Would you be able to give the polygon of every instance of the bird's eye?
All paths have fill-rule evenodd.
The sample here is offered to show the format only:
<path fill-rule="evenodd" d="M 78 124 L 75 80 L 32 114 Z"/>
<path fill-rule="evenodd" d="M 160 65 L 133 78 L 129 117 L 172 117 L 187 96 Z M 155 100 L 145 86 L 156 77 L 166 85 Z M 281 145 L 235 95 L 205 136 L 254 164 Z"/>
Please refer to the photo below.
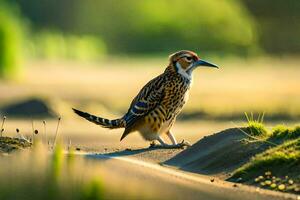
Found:
<path fill-rule="evenodd" d="M 187 62 L 191 62 L 192 61 L 192 57 L 185 57 L 185 59 Z"/>

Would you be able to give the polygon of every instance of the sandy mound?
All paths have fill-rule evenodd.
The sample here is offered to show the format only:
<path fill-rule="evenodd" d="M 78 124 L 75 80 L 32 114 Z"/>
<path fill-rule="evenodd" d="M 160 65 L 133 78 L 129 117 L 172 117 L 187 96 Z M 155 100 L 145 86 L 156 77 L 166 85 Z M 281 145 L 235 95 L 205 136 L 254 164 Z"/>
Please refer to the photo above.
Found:
<path fill-rule="evenodd" d="M 27 117 L 40 118 L 38 117 L 51 118 L 56 117 L 56 114 L 52 111 L 50 107 L 47 103 L 46 101 L 40 99 L 32 98 L 33 99 L 29 99 L 6 106 L 0 109 L 0 113 L 9 117 L 18 117 L 22 118 Z"/>
<path fill-rule="evenodd" d="M 211 175 L 219 175 L 223 176 L 244 164 L 254 155 L 266 149 L 268 145 L 257 142 L 245 143 L 244 139 L 248 137 L 238 128 L 231 128 L 207 137 L 205 137 L 196 143 L 191 147 L 183 151 L 174 157 L 164 163 L 164 164 L 174 166 L 187 171 Z"/>

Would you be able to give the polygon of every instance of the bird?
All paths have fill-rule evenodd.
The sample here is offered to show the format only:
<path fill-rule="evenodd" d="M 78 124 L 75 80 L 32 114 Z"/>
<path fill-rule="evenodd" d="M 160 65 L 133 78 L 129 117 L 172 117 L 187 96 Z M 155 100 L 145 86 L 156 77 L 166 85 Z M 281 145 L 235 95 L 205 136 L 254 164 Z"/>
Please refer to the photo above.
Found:
<path fill-rule="evenodd" d="M 199 67 L 208 67 L 219 68 L 216 64 L 211 63 L 201 59 L 195 52 L 188 50 L 181 50 L 174 53 L 169 56 L 169 62 L 163 73 L 148 82 L 133 99 L 126 114 L 120 118 L 111 120 L 96 116 L 73 108 L 73 112 L 89 121 L 108 129 L 125 128 L 120 140 L 121 141 L 131 133 L 136 131 L 139 132 L 144 139 L 150 142 L 150 147 L 173 148 L 180 148 L 191 145 L 187 142 L 183 141 L 178 143 L 171 130 L 176 120 L 176 118 L 189 98 L 189 91 L 191 87 L 193 79 L 193 71 Z M 172 144 L 166 142 L 163 138 L 165 134 Z"/>

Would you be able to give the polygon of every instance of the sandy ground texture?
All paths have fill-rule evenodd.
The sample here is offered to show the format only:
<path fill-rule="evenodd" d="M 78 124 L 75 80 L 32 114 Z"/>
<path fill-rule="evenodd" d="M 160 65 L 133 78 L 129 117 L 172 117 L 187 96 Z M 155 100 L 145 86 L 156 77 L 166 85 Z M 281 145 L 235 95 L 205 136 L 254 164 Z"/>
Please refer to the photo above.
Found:
<path fill-rule="evenodd" d="M 224 181 L 220 178 L 216 177 L 217 173 L 211 173 L 209 176 L 200 174 L 187 172 L 179 169 L 166 166 L 163 162 L 170 164 L 174 163 L 185 166 L 184 164 L 205 159 L 205 154 L 215 155 L 216 159 L 210 159 L 216 163 L 218 150 L 223 150 L 234 143 L 238 142 L 243 136 L 238 129 L 230 129 L 210 136 L 207 136 L 189 148 L 185 149 L 153 149 L 143 146 L 147 143 L 139 143 L 131 146 L 135 148 L 128 148 L 129 144 L 139 136 L 134 134 L 127 144 L 127 148 L 121 147 L 117 145 L 110 145 L 108 143 L 97 146 L 85 145 L 81 143 L 81 147 L 77 147 L 76 155 L 84 157 L 86 161 L 98 162 L 104 173 L 104 181 L 110 182 L 112 178 L 126 182 L 135 181 L 140 184 L 139 190 L 143 190 L 144 193 L 149 195 L 152 199 L 178 199 L 223 200 L 227 199 L 234 200 L 250 200 L 254 199 L 261 200 L 267 200 L 272 199 L 276 200 L 287 199 L 292 199 L 297 200 L 300 198 L 295 195 L 264 190 L 262 189 Z M 217 165 L 212 171 L 219 169 Z M 192 169 L 198 168 L 194 164 Z M 241 161 L 234 164 L 238 166 Z M 222 139 L 225 143 L 222 145 Z M 120 189 L 119 185 L 116 189 Z M 223 160 L 219 163 L 224 163 Z"/>
<path fill-rule="evenodd" d="M 153 199 L 184 199 L 217 200 L 241 200 L 239 199 L 248 200 L 268 200 L 293 199 L 295 200 L 300 199 L 295 195 L 264 190 L 257 188 L 234 183 L 226 182 L 219 179 L 208 176 L 190 173 L 183 171 L 170 168 L 153 163 L 142 161 L 137 158 L 117 156 L 115 155 L 91 154 L 80 154 L 99 163 L 108 170 L 108 173 L 112 173 L 115 176 L 129 181 L 135 179 L 142 181 L 143 188 L 147 188 L 148 192 L 150 192 Z"/>
<path fill-rule="evenodd" d="M 117 172 L 122 174 L 125 170 L 127 174 L 133 173 L 135 177 L 143 179 L 150 185 L 155 185 L 156 191 L 160 191 L 159 185 L 167 180 L 166 186 L 175 192 L 167 195 L 176 196 L 178 200 L 183 198 L 188 199 L 299 199 L 300 197 L 290 194 L 264 190 L 259 188 L 223 181 L 229 177 L 233 171 L 251 159 L 252 156 L 267 149 L 268 145 L 258 142 L 246 142 L 247 135 L 245 133 L 243 128 L 231 128 L 216 133 L 212 135 L 205 136 L 190 147 L 183 149 L 156 149 L 147 147 L 137 148 L 116 149 L 112 148 L 98 149 L 98 153 L 86 153 L 88 158 L 92 158 L 100 161 L 105 160 L 105 163 L 110 160 L 112 165 L 117 165 Z M 82 150 L 89 150 L 89 148 L 80 149 L 81 153 L 85 154 Z M 154 181 L 152 177 L 154 175 L 158 180 Z M 179 192 L 182 196 L 176 192 Z"/>
<path fill-rule="evenodd" d="M 245 128 L 231 128 L 225 130 L 206 137 L 202 139 L 197 142 L 191 147 L 181 152 L 175 156 L 163 163 L 180 169 L 192 172 L 197 173 L 212 175 L 224 178 L 224 179 L 230 176 L 231 172 L 238 168 L 250 160 L 252 156 L 265 150 L 270 146 L 265 143 L 249 141 Z"/>
<path fill-rule="evenodd" d="M 60 123 L 59 136 L 67 144 L 71 141 L 71 146 L 77 149 L 77 154 L 83 155 L 87 158 L 99 163 L 102 167 L 106 169 L 108 181 L 112 175 L 117 179 L 123 180 L 136 180 L 146 187 L 151 195 L 158 198 L 175 199 L 201 199 L 205 200 L 210 199 L 214 200 L 225 199 L 297 199 L 297 196 L 284 193 L 275 192 L 223 181 L 231 171 L 245 162 L 251 157 L 252 154 L 260 150 L 256 146 L 249 146 L 249 149 L 245 149 L 241 141 L 245 136 L 238 128 L 232 129 L 228 129 L 231 123 L 218 123 L 203 121 L 177 122 L 173 130 L 179 142 L 183 139 L 188 140 L 193 146 L 186 149 L 153 149 L 149 148 L 149 143 L 144 141 L 139 134 L 134 133 L 121 142 L 119 140 L 122 130 L 107 130 L 80 119 L 76 120 L 63 120 Z M 32 124 L 31 120 L 19 120 L 7 119 L 5 126 L 4 136 L 17 136 L 14 132 L 16 127 L 20 128 L 20 133 L 27 137 L 32 134 Z M 35 140 L 50 141 L 50 146 L 53 142 L 53 139 L 58 121 L 47 121 L 47 134 L 43 130 L 43 123 L 36 120 L 34 122 L 34 128 L 40 130 L 38 135 L 35 135 Z"/>

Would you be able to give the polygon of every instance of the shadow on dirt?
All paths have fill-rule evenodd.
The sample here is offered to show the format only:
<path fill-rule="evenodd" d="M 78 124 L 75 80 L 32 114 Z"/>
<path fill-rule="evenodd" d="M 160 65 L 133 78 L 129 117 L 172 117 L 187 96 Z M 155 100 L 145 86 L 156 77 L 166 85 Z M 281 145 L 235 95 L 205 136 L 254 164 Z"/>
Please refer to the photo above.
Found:
<path fill-rule="evenodd" d="M 265 150 L 269 147 L 269 144 L 260 142 L 244 142 L 247 137 L 240 128 L 232 128 L 220 132 L 210 136 L 205 137 L 199 141 L 189 148 L 181 152 L 172 158 L 163 163 L 163 164 L 171 166 L 187 171 L 204 174 L 211 175 L 226 175 L 244 164 L 249 161 L 252 156 Z"/>

